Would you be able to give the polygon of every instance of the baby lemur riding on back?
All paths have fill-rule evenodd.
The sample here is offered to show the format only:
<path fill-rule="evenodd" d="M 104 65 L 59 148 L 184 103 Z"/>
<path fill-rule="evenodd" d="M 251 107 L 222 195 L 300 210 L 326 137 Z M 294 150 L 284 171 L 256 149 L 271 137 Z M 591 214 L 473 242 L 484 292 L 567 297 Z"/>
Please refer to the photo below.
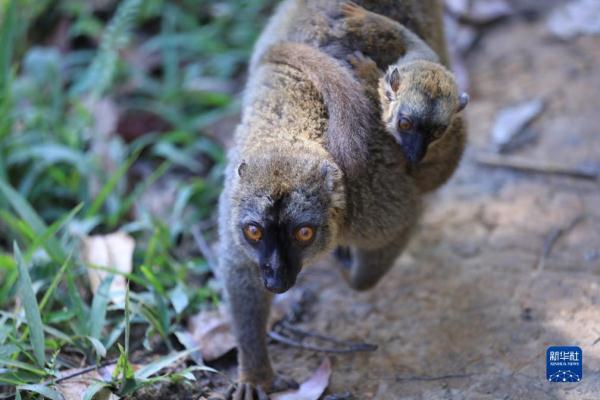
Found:
<path fill-rule="evenodd" d="M 401 24 L 385 16 L 368 11 L 353 3 L 345 3 L 340 7 L 343 17 L 340 21 L 338 34 L 354 43 L 364 44 L 361 49 L 347 59 L 354 68 L 359 78 L 365 82 L 368 96 L 373 100 L 379 101 L 381 106 L 381 117 L 387 131 L 400 144 L 407 161 L 412 165 L 418 164 L 426 155 L 428 147 L 449 131 L 456 114 L 465 108 L 469 100 L 467 93 L 459 94 L 459 89 L 452 73 L 442 65 L 436 53 L 420 38 Z M 388 66 L 384 75 L 373 61 L 362 54 L 389 52 L 402 55 L 396 63 Z"/>

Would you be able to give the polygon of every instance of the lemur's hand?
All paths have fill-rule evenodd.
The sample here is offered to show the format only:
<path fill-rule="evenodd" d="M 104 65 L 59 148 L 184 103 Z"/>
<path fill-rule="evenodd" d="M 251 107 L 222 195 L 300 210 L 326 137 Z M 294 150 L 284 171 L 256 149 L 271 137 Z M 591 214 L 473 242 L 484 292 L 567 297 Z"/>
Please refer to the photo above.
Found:
<path fill-rule="evenodd" d="M 269 400 L 268 396 L 265 392 L 260 385 L 256 385 L 249 383 L 245 383 L 241 382 L 238 385 L 231 399 L 232 400 Z"/>
<path fill-rule="evenodd" d="M 342 3 L 340 8 L 341 17 L 337 26 L 340 36 L 353 35 L 359 35 L 363 33 L 365 23 L 368 11 L 352 2 L 347 3 Z"/>
<path fill-rule="evenodd" d="M 354 19 L 362 19 L 366 16 L 367 12 L 364 8 L 352 2 L 346 2 L 341 4 L 340 9 L 341 13 L 345 18 Z"/>
<path fill-rule="evenodd" d="M 359 51 L 357 51 L 347 56 L 347 60 L 351 65 L 355 71 L 357 75 L 362 81 L 372 84 L 376 84 L 378 80 L 382 74 L 377 65 L 371 58 L 367 57 Z"/>

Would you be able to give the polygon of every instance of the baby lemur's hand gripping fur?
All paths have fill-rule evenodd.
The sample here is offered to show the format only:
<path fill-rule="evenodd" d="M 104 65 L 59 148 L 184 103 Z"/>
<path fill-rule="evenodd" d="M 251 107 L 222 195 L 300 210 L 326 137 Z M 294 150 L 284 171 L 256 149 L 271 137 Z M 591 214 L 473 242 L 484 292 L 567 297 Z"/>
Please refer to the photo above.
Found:
<path fill-rule="evenodd" d="M 344 255 L 349 268 L 347 279 L 352 287 L 360 290 L 371 288 L 392 265 L 408 240 L 420 211 L 422 185 L 417 177 L 406 175 L 406 161 L 399 147 L 377 119 L 378 106 L 357 89 L 357 82 L 343 62 L 360 44 L 338 45 L 328 16 L 339 15 L 340 2 L 334 0 L 285 0 L 279 8 L 256 46 L 245 95 L 242 119 L 235 136 L 235 146 L 230 150 L 223 191 L 219 203 L 219 276 L 223 282 L 231 311 L 232 325 L 238 344 L 240 382 L 234 396 L 235 400 L 266 398 L 265 393 L 291 387 L 294 383 L 275 374 L 269 359 L 266 343 L 266 331 L 272 293 L 282 293 L 293 285 L 301 269 L 339 246 L 348 248 Z M 435 0 L 365 0 L 361 3 L 376 12 L 392 16 L 424 35 L 437 52 L 444 51 L 440 6 Z M 354 130 L 365 126 L 369 128 L 360 145 L 368 154 L 357 174 L 344 154 L 336 154 L 335 145 L 340 128 Z M 297 57 L 290 54 L 291 50 L 305 53 Z M 403 15 L 411 15 L 412 20 L 403 20 Z"/>
<path fill-rule="evenodd" d="M 466 106 L 470 97 L 465 93 L 459 93 L 458 86 L 452 73 L 440 63 L 439 57 L 422 39 L 399 23 L 382 15 L 372 13 L 353 3 L 342 3 L 341 35 L 350 37 L 353 43 L 363 44 L 362 50 L 369 52 L 389 52 L 402 55 L 397 62 L 387 67 L 387 72 L 383 75 L 375 63 L 360 52 L 351 55 L 348 59 L 355 69 L 357 74 L 366 84 L 371 99 L 377 97 L 381 107 L 381 117 L 388 133 L 392 135 L 401 147 L 408 162 L 411 173 L 423 178 L 427 191 L 436 188 L 452 174 L 463 152 L 465 136 L 462 120 L 459 114 Z M 425 158 L 431 145 L 431 157 Z M 431 167 L 436 172 L 446 172 L 430 174 Z M 373 94 L 376 86 L 378 95 Z M 383 36 L 385 41 L 376 39 Z M 418 165 L 424 160 L 424 165 Z"/>

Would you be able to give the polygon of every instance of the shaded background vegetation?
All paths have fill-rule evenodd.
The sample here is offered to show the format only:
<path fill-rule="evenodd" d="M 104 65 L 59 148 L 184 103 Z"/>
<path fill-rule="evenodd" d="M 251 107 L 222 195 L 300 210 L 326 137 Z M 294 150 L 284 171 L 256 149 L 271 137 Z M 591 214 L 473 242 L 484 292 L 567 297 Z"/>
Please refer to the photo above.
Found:
<path fill-rule="evenodd" d="M 0 0 L 0 215 L 0 392 L 11 398 L 20 384 L 20 395 L 36 392 L 51 395 L 49 387 L 21 385 L 47 383 L 64 371 L 113 359 L 124 353 L 163 353 L 184 347 L 173 336 L 192 312 L 219 299 L 211 286 L 212 271 L 192 240 L 191 226 L 200 226 L 209 238 L 213 231 L 212 213 L 220 188 L 225 154 L 213 127 L 219 121 L 237 113 L 239 106 L 237 97 L 252 45 L 272 8 L 273 0 L 231 1 L 96 0 L 92 1 Z M 104 283 L 94 295 L 81 256 L 81 238 L 120 230 L 136 238 L 133 271 L 126 275 L 132 286 L 127 306 L 130 315 L 126 324 L 123 306 L 107 303 Z M 131 394 L 145 378 L 140 377 L 132 384 L 124 366 L 115 376 L 113 390 Z M 131 347 L 120 351 L 116 343 L 125 344 L 124 334 L 131 324 Z M 27 306 L 42 309 L 39 321 Z M 21 250 L 22 258 L 13 257 L 13 245 Z"/>

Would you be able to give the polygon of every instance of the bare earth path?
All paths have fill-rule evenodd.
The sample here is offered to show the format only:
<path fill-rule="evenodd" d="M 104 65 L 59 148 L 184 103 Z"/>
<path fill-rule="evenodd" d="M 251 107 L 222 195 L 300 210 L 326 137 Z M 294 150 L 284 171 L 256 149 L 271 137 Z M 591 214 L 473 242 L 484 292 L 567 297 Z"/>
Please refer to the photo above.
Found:
<path fill-rule="evenodd" d="M 347 288 L 330 262 L 307 271 L 301 284 L 317 294 L 317 300 L 300 326 L 341 338 L 363 340 L 380 345 L 377 352 L 332 357 L 333 372 L 329 393 L 350 391 L 357 399 L 600 399 L 600 186 L 598 182 L 480 167 L 473 158 L 488 148 L 488 136 L 497 109 L 530 98 L 543 98 L 547 104 L 544 113 L 531 127 L 538 140 L 513 153 L 534 160 L 574 164 L 600 162 L 600 113 L 598 95 L 600 88 L 600 38 L 582 37 L 563 43 L 549 37 L 544 19 L 531 23 L 512 21 L 487 34 L 467 62 L 470 69 L 473 100 L 467 112 L 470 125 L 470 149 L 458 173 L 444 189 L 429 199 L 424 221 L 406 253 L 398 260 L 398 264 L 375 290 L 358 294 Z M 578 345 L 583 349 L 584 379 L 579 384 L 552 384 L 545 381 L 545 351 L 549 345 Z M 271 347 L 277 368 L 302 380 L 324 356 L 272 343 Z M 544 247 L 553 236 L 557 239 L 543 263 L 539 261 Z"/>

